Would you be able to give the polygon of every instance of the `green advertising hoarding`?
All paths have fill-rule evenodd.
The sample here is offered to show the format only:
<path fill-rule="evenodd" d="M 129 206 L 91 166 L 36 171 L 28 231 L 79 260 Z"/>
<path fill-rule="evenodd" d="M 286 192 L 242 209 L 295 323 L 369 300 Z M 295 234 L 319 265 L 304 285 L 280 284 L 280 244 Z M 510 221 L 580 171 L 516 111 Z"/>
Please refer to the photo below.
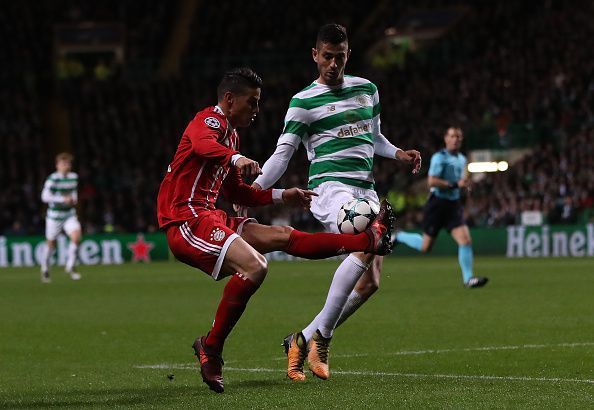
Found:
<path fill-rule="evenodd" d="M 594 224 L 587 225 L 530 227 L 524 226 L 510 226 L 506 228 L 477 228 L 471 230 L 475 255 L 497 255 L 509 257 L 594 257 Z M 155 260 L 167 260 L 171 258 L 165 235 L 160 232 L 141 234 L 100 234 L 84 236 L 78 251 L 79 262 L 86 265 L 107 264 L 120 264 L 126 262 L 149 262 Z M 13 237 L 0 236 L 0 268 L 38 266 L 46 243 L 42 236 Z M 441 232 L 432 251 L 432 255 L 457 255 L 457 245 L 446 232 Z M 57 249 L 52 258 L 52 264 L 64 265 L 67 257 L 68 240 L 64 236 L 60 236 L 57 241 Z M 419 253 L 399 243 L 394 250 L 393 256 L 417 255 Z M 276 252 L 271 255 L 272 259 L 287 259 L 287 255 L 281 252 Z"/>
<path fill-rule="evenodd" d="M 100 234 L 83 236 L 78 252 L 78 259 L 81 264 L 89 265 L 104 264 L 119 264 L 129 261 L 149 262 L 153 260 L 166 260 L 170 257 L 165 235 L 160 232 L 155 233 L 137 234 Z M 11 237 L 0 236 L 0 267 L 22 267 L 39 265 L 45 244 L 45 238 L 41 236 Z M 64 265 L 67 257 L 68 240 L 61 234 L 57 240 L 57 248 L 52 257 L 52 264 Z"/>
<path fill-rule="evenodd" d="M 510 257 L 594 257 L 594 223 L 584 225 L 556 226 L 509 226 L 505 228 L 473 228 L 471 232 L 473 249 L 476 255 L 498 255 Z M 441 232 L 431 253 L 435 255 L 457 255 L 457 246 L 453 239 L 445 232 Z M 395 246 L 393 255 L 413 255 L 419 253 L 402 244 Z"/>

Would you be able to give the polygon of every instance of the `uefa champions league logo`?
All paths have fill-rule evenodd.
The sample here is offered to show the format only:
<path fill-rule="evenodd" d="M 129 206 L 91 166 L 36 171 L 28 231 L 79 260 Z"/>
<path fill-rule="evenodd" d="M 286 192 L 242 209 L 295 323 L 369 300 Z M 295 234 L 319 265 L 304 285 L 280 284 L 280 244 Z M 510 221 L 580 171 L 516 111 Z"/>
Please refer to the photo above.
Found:
<path fill-rule="evenodd" d="M 207 117 L 204 121 L 206 125 L 212 128 L 216 129 L 220 128 L 220 124 L 219 120 L 213 117 Z"/>

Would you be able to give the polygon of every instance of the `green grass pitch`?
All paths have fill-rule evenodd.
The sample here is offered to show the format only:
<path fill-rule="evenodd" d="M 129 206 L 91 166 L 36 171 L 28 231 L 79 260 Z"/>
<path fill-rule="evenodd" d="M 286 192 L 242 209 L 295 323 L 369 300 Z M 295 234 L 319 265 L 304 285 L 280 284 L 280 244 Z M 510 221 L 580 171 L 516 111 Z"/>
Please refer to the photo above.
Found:
<path fill-rule="evenodd" d="M 272 262 L 267 280 L 253 298 L 226 346 L 225 394 L 216 395 L 202 383 L 193 361 L 191 343 L 209 329 L 224 283 L 215 283 L 204 275 L 179 263 L 130 264 L 118 266 L 82 267 L 83 280 L 72 283 L 61 270 L 53 269 L 53 284 L 41 284 L 37 269 L 0 269 L 0 408 L 110 408 L 417 408 L 592 408 L 594 404 L 594 259 L 512 259 L 477 257 L 475 271 L 492 279 L 484 289 L 467 290 L 462 287 L 456 257 L 393 258 L 386 259 L 380 291 L 336 333 L 331 348 L 331 379 L 325 382 L 308 375 L 307 382 L 294 384 L 284 378 L 285 359 L 280 344 L 284 335 L 304 327 L 320 309 L 337 262 Z"/>

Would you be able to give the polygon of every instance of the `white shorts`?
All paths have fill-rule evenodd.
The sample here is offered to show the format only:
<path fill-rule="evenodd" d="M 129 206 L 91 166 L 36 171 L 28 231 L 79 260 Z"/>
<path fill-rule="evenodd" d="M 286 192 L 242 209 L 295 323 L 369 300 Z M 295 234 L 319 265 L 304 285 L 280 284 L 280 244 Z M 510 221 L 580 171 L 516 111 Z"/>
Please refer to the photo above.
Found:
<path fill-rule="evenodd" d="M 46 218 L 46 240 L 55 240 L 62 231 L 63 230 L 66 234 L 70 236 L 73 232 L 81 230 L 81 226 L 75 214 L 62 221 Z"/>
<path fill-rule="evenodd" d="M 338 229 L 337 220 L 338 212 L 343 204 L 355 198 L 362 198 L 374 201 L 379 204 L 379 198 L 374 190 L 355 187 L 332 181 L 323 183 L 312 190 L 320 196 L 313 197 L 311 205 L 311 211 L 315 218 L 321 222 L 327 232 L 339 233 Z"/>

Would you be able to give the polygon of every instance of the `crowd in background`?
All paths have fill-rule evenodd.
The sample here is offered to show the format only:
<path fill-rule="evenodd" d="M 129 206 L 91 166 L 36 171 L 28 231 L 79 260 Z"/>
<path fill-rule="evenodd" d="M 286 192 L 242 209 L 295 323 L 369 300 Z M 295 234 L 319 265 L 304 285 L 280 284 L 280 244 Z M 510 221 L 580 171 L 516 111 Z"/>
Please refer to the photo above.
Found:
<path fill-rule="evenodd" d="M 333 19 L 348 26 L 354 51 L 346 72 L 368 78 L 379 85 L 383 133 L 400 148 L 421 150 L 424 160 L 424 172 L 416 177 L 402 164 L 375 157 L 376 190 L 396 205 L 401 227 L 419 227 L 422 206 L 427 193 L 424 182 L 431 154 L 442 146 L 442 135 L 447 124 L 459 124 L 465 130 L 467 147 L 481 146 L 482 130 L 495 130 L 497 148 L 509 148 L 514 141 L 513 124 L 521 124 L 528 130 L 538 130 L 538 139 L 528 155 L 502 173 L 490 174 L 475 184 L 465 203 L 470 226 L 501 226 L 517 223 L 523 210 L 542 210 L 548 223 L 573 223 L 591 220 L 594 197 L 594 64 L 588 44 L 594 33 L 586 12 L 593 6 L 585 1 L 570 5 L 550 0 L 539 6 L 529 4 L 419 1 L 413 7 L 465 6 L 462 20 L 431 46 L 408 54 L 404 65 L 384 70 L 371 68 L 365 55 L 370 44 L 412 7 L 397 4 L 382 13 L 382 27 L 364 25 L 375 2 L 367 10 L 348 2 L 339 8 L 331 2 L 318 5 L 318 14 L 310 13 L 311 2 L 267 2 L 261 0 L 234 7 L 235 3 L 201 4 L 193 24 L 180 76 L 160 80 L 155 74 L 138 76 L 138 67 L 157 67 L 175 22 L 176 7 L 159 2 L 139 11 L 131 2 L 94 3 L 50 0 L 1 4 L 0 30 L 14 41 L 0 52 L 4 60 L 15 63 L 1 69 L 0 112 L 0 234 L 43 233 L 44 207 L 39 198 L 44 179 L 53 169 L 50 101 L 58 101 L 66 114 L 75 161 L 74 168 L 79 174 L 79 213 L 85 232 L 122 231 L 150 231 L 156 229 L 155 199 L 161 179 L 186 125 L 197 111 L 214 102 L 217 81 L 224 69 L 247 63 L 260 72 L 265 82 L 260 114 L 252 127 L 241 132 L 241 152 L 262 163 L 273 152 L 291 96 L 309 84 L 317 75 L 310 54 L 318 25 Z M 53 76 L 51 29 L 56 22 L 119 21 L 127 25 L 127 62 L 112 78 L 99 80 L 91 74 L 57 81 Z M 275 207 L 273 211 L 251 210 L 261 222 L 289 223 L 307 229 L 318 228 L 309 213 Z M 308 162 L 301 147 L 277 187 L 306 186 Z"/>

